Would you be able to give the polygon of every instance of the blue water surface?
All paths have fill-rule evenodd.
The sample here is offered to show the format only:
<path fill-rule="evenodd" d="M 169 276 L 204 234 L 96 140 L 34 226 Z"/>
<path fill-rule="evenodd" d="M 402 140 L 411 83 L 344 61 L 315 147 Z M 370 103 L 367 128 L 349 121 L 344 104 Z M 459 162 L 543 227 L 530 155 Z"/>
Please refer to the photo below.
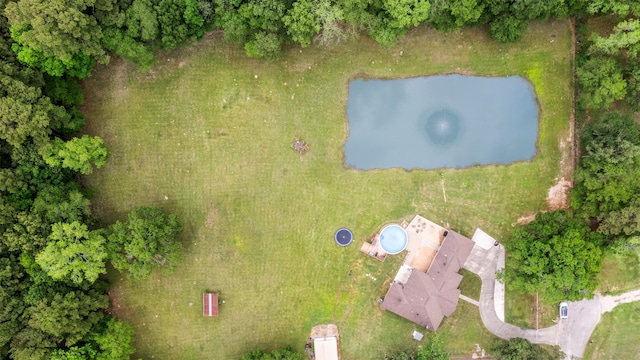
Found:
<path fill-rule="evenodd" d="M 364 170 L 379 168 L 431 169 L 444 168 L 462 168 L 475 165 L 504 164 L 531 159 L 535 156 L 538 125 L 538 106 L 532 86 L 523 77 L 483 77 L 459 75 L 443 75 L 417 78 L 387 80 L 357 79 L 350 82 L 347 109 L 349 133 L 345 146 L 345 166 Z"/>
<path fill-rule="evenodd" d="M 382 230 L 379 236 L 380 244 L 383 250 L 389 254 L 396 254 L 404 250 L 407 244 L 408 240 L 407 234 L 403 228 L 398 225 L 392 224 L 394 225 L 389 225 Z"/>

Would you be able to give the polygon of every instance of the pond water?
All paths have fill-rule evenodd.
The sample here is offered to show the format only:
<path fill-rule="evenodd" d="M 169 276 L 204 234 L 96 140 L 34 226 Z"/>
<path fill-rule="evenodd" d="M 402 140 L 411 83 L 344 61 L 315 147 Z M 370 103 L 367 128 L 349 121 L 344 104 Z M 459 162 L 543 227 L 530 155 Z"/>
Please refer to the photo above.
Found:
<path fill-rule="evenodd" d="M 414 169 L 461 168 L 475 165 L 504 164 L 531 159 L 535 156 L 538 125 L 538 106 L 533 89 L 529 82 L 521 77 L 484 77 L 457 75 L 443 75 L 417 78 L 385 80 L 357 79 L 350 82 L 347 109 L 349 135 L 345 145 L 345 166 L 359 169 L 392 168 Z"/>

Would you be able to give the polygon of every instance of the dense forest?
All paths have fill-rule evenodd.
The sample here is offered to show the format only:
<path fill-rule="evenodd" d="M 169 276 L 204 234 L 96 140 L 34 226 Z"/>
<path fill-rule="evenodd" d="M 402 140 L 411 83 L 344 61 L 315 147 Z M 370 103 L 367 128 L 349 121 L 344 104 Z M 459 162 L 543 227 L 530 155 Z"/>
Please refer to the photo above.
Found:
<path fill-rule="evenodd" d="M 577 237 L 594 249 L 610 248 L 620 252 L 639 250 L 640 240 L 640 130 L 629 114 L 640 109 L 640 3 L 634 0 L 212 0 L 0 0 L 0 143 L 0 347 L 0 357 L 16 359 L 128 359 L 132 352 L 133 327 L 109 315 L 108 284 L 104 278 L 107 263 L 137 279 L 144 279 L 157 267 L 169 268 L 180 261 L 181 247 L 174 237 L 182 231 L 178 218 L 151 206 L 132 210 L 127 220 L 101 229 L 91 212 L 89 191 L 81 186 L 78 178 L 105 164 L 109 153 L 99 137 L 79 136 L 85 120 L 78 108 L 84 101 L 78 80 L 89 76 L 94 66 L 118 55 L 145 70 L 153 65 L 157 50 L 167 51 L 203 37 L 206 31 L 223 30 L 225 40 L 239 43 L 250 57 L 276 58 L 284 46 L 327 46 L 365 32 L 383 46 L 390 46 L 410 28 L 424 24 L 442 31 L 455 31 L 464 26 L 484 26 L 498 42 L 517 42 L 530 20 L 577 17 L 578 40 L 576 64 L 578 114 L 585 123 L 581 149 L 583 155 L 575 175 L 576 184 L 572 197 L 574 216 L 561 213 L 545 216 L 514 235 L 513 256 L 523 256 L 532 250 L 523 245 L 526 240 L 548 234 L 553 239 L 540 254 L 572 249 Z M 522 291 L 553 291 L 549 298 L 576 297 L 579 290 L 595 290 L 593 274 L 598 272 L 603 252 L 593 251 L 569 269 L 546 263 L 511 267 L 505 277 L 522 282 Z M 608 15 L 617 24 L 607 36 L 588 34 L 584 20 L 593 15 Z M 560 273 L 577 269 L 585 276 L 578 287 L 555 282 Z M 526 280 L 542 276 L 550 281 L 534 283 Z"/>

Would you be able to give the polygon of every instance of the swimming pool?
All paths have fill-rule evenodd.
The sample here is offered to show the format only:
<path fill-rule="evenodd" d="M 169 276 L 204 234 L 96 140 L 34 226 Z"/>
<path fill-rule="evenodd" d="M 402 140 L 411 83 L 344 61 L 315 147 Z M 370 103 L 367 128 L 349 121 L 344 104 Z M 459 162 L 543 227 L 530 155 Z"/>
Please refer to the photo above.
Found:
<path fill-rule="evenodd" d="M 385 252 L 392 255 L 397 254 L 404 250 L 406 247 L 408 240 L 407 234 L 404 229 L 400 226 L 395 224 L 391 224 L 383 228 L 379 236 L 380 245 Z"/>

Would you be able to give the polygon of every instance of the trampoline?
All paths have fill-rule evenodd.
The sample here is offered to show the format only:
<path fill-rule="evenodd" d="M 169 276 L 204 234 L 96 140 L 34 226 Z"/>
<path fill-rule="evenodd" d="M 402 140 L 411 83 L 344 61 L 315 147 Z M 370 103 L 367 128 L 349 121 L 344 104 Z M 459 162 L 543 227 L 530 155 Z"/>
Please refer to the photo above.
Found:
<path fill-rule="evenodd" d="M 385 252 L 391 255 L 398 254 L 406 248 L 408 240 L 407 235 L 405 231 L 401 226 L 394 224 L 389 225 L 382 229 L 379 236 L 380 245 Z"/>
<path fill-rule="evenodd" d="M 345 246 L 349 245 L 352 241 L 352 234 L 350 230 L 345 228 L 341 228 L 336 232 L 334 237 L 337 244 L 341 246 Z"/>

